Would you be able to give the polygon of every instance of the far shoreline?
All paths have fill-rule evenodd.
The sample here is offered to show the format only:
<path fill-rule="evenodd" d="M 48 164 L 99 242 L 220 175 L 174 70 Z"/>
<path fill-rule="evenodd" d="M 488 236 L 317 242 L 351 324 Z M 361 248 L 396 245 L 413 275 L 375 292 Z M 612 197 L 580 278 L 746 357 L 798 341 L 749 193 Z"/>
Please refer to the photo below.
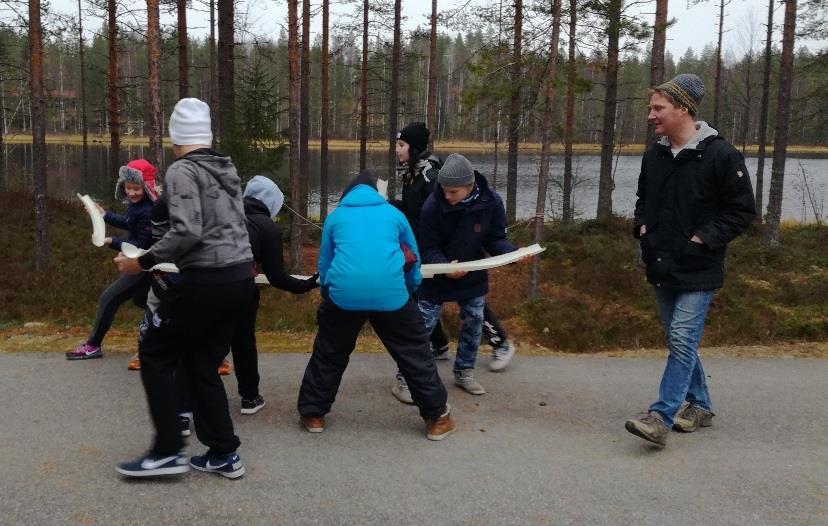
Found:
<path fill-rule="evenodd" d="M 439 152 L 458 151 L 487 153 L 495 151 L 494 143 L 485 143 L 461 140 L 435 141 L 435 150 Z M 794 157 L 828 158 L 828 146 L 812 145 L 788 145 L 786 155 Z M 82 136 L 75 134 L 47 134 L 46 139 L 47 144 L 60 144 L 74 146 L 82 146 Z M 338 151 L 359 150 L 359 142 L 355 140 L 333 139 L 329 141 L 329 150 Z M 600 155 L 601 144 L 579 143 L 573 145 L 573 155 Z M 645 148 L 645 144 L 625 144 L 620 146 L 616 145 L 613 155 L 641 155 Z M 121 147 L 148 146 L 149 137 L 132 135 L 121 137 Z M 10 144 L 29 144 L 32 140 L 31 135 L 11 133 L 4 137 L 4 141 Z M 88 145 L 95 147 L 109 147 L 109 135 L 88 135 Z M 539 154 L 541 150 L 541 143 L 531 142 L 519 143 L 519 153 Z M 383 141 L 373 140 L 368 142 L 367 146 L 370 151 L 382 151 L 388 149 L 388 144 Z M 751 144 L 745 147 L 744 154 L 749 157 L 756 157 L 759 145 Z M 552 153 L 561 156 L 564 152 L 563 144 L 556 142 L 551 145 Z M 506 142 L 500 142 L 498 150 L 499 155 L 506 159 L 508 146 Z M 320 140 L 312 138 L 309 142 L 309 148 L 316 150 L 321 148 Z M 773 146 L 769 143 L 766 147 L 766 159 L 773 155 Z M 173 146 L 168 137 L 163 138 L 164 147 Z M 281 144 L 274 141 L 271 147 L 277 147 Z M 740 145 L 734 145 L 738 150 L 743 151 Z"/>

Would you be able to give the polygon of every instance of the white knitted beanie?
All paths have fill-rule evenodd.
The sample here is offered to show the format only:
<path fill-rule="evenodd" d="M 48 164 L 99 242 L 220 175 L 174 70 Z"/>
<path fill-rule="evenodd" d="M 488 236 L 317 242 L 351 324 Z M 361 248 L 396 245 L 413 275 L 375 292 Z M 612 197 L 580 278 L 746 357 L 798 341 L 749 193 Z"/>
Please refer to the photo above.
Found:
<path fill-rule="evenodd" d="M 175 106 L 169 121 L 168 130 L 172 143 L 179 146 L 194 145 L 212 145 L 213 136 L 211 129 L 210 107 L 204 102 L 195 98 L 183 98 Z"/>

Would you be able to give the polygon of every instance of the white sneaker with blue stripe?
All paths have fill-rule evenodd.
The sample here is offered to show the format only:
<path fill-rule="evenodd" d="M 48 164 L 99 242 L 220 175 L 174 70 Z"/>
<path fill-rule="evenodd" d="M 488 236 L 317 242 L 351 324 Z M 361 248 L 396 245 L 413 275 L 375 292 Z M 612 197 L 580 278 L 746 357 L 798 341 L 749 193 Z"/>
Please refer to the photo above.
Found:
<path fill-rule="evenodd" d="M 235 479 L 241 477 L 245 472 L 244 466 L 239 456 L 236 452 L 221 455 L 211 454 L 200 455 L 191 457 L 190 462 L 190 466 L 200 471 L 215 473 L 231 479 Z"/>
<path fill-rule="evenodd" d="M 176 475 L 185 473 L 189 471 L 189 467 L 186 455 L 181 453 L 172 455 L 157 455 L 149 453 L 144 456 L 135 460 L 118 465 L 116 469 L 120 474 L 130 477 L 148 477 L 157 476 Z"/>

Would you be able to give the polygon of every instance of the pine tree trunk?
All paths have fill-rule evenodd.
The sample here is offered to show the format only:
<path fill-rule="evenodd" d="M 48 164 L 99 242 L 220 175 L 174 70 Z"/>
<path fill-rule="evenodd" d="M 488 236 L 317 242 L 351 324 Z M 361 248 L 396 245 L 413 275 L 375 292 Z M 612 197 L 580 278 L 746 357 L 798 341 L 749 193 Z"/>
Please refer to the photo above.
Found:
<path fill-rule="evenodd" d="M 764 169 L 766 153 L 767 129 L 769 109 L 769 101 L 771 68 L 772 48 L 774 0 L 768 0 L 768 14 L 766 44 L 764 58 L 764 65 L 759 128 L 756 180 L 755 199 L 758 214 L 757 221 L 762 222 L 764 176 Z"/>
<path fill-rule="evenodd" d="M 110 135 L 109 168 L 107 172 L 111 173 L 120 167 L 120 106 L 118 68 L 118 48 L 117 7 L 117 0 L 107 0 L 108 24 L 108 98 L 109 102 L 108 113 L 108 124 Z"/>
<path fill-rule="evenodd" d="M 160 78 L 159 74 L 161 38 L 160 27 L 159 0 L 147 0 L 147 43 L 149 74 L 148 83 L 148 107 L 150 120 L 149 141 L 149 155 L 150 161 L 156 168 L 160 169 L 162 164 L 162 143 L 160 91 Z"/>
<path fill-rule="evenodd" d="M 6 119 L 5 108 L 5 92 L 3 68 L 4 54 L 3 41 L 0 37 L 0 191 L 7 191 L 7 170 L 6 165 L 7 161 L 6 154 L 6 146 L 5 142 L 6 128 L 5 123 Z"/>
<path fill-rule="evenodd" d="M 764 233 L 764 243 L 771 248 L 778 248 L 780 240 L 779 225 L 780 225 L 784 178 L 790 118 L 791 92 L 793 77 L 793 70 L 797 0 L 785 0 L 785 9 L 782 54 L 780 69 L 780 77 L 775 122 L 774 145 L 769 198 Z"/>
<path fill-rule="evenodd" d="M 658 86 L 664 82 L 665 70 L 664 63 L 666 40 L 668 5 L 668 0 L 656 0 L 656 6 L 653 41 L 651 56 L 650 85 L 652 87 Z M 656 137 L 653 124 L 648 123 L 646 144 L 648 146 L 656 141 Z"/>
<path fill-rule="evenodd" d="M 295 210 L 300 204 L 301 192 L 300 154 L 299 150 L 300 136 L 299 130 L 300 110 L 300 83 L 298 34 L 299 30 L 297 13 L 298 5 L 298 0 L 288 0 L 288 25 L 289 91 L 289 160 L 290 196 L 290 204 Z M 293 272 L 299 272 L 302 261 L 301 252 L 302 243 L 301 228 L 301 220 L 294 212 L 291 217 L 290 252 L 290 267 Z"/>
<path fill-rule="evenodd" d="M 400 27 L 401 19 L 401 0 L 395 0 L 394 7 L 394 21 L 392 53 L 391 78 L 389 102 L 389 126 L 388 133 L 389 141 L 388 164 L 388 197 L 393 199 L 396 195 L 396 172 L 397 158 L 395 153 L 396 137 L 398 129 L 399 99 L 400 69 L 400 63 L 401 31 Z"/>
<path fill-rule="evenodd" d="M 300 167 L 299 171 L 300 181 L 300 201 L 297 210 L 307 219 L 309 210 L 308 202 L 310 162 L 309 155 L 309 126 L 310 122 L 309 111 L 310 67 L 309 53 L 310 41 L 310 0 L 302 0 L 302 37 L 300 55 L 300 72 L 301 76 L 300 87 L 300 141 L 299 145 Z M 307 241 L 304 222 L 301 224 L 303 241 Z"/>
<path fill-rule="evenodd" d="M 718 33 L 718 39 L 716 57 L 714 88 L 714 99 L 713 122 L 716 126 L 719 126 L 719 112 L 721 95 L 722 73 L 722 47 L 724 16 L 724 7 L 730 1 L 720 0 L 719 24 Z"/>
<path fill-rule="evenodd" d="M 234 75 L 234 0 L 218 0 L 218 49 L 217 66 L 218 86 L 217 101 L 219 105 L 217 114 L 219 118 L 218 129 L 220 140 L 224 141 L 232 135 L 235 128 L 235 98 Z"/>
<path fill-rule="evenodd" d="M 216 38 L 215 31 L 216 27 L 215 12 L 216 11 L 215 0 L 209 0 L 209 7 L 210 30 L 209 35 L 209 73 L 208 96 L 211 113 L 214 117 L 211 120 L 211 125 L 214 137 L 218 136 L 218 120 L 216 112 L 219 110 L 217 98 L 218 94 L 217 83 L 216 44 Z"/>
<path fill-rule="evenodd" d="M 359 139 L 360 139 L 359 162 L 359 166 L 360 170 L 365 170 L 367 163 L 367 112 L 368 96 L 367 92 L 368 88 L 368 48 L 369 0 L 363 0 L 363 23 L 362 56 L 360 86 L 360 98 L 359 102 L 360 110 Z"/>
<path fill-rule="evenodd" d="M 427 103 L 427 126 L 430 131 L 428 146 L 429 151 L 434 151 L 434 140 L 437 134 L 437 77 L 438 73 L 437 68 L 437 0 L 432 0 L 431 27 L 430 31 L 429 52 L 428 86 Z"/>
<path fill-rule="evenodd" d="M 604 107 L 599 178 L 599 188 L 596 219 L 606 221 L 612 217 L 612 193 L 614 189 L 613 172 L 613 155 L 615 143 L 615 133 L 618 81 L 618 62 L 621 15 L 623 0 L 610 0 L 608 4 L 607 18 L 608 30 L 607 64 L 605 86 Z"/>
<path fill-rule="evenodd" d="M 750 120 L 752 102 L 751 85 L 751 75 L 753 56 L 752 48 L 745 56 L 745 63 L 746 61 L 744 83 L 745 81 L 745 101 L 743 106 L 741 128 L 741 132 L 742 154 L 745 154 L 748 137 L 748 131 Z"/>
<path fill-rule="evenodd" d="M 575 84 L 577 80 L 576 45 L 577 0 L 570 0 L 570 12 L 568 58 L 567 71 L 567 95 L 565 111 L 565 121 L 564 140 L 565 146 L 564 161 L 563 193 L 562 198 L 563 202 L 562 221 L 570 224 L 574 218 L 572 206 L 572 191 L 573 175 L 572 168 L 575 96 Z"/>
<path fill-rule="evenodd" d="M 85 46 L 83 36 L 83 28 L 81 0 L 78 0 L 79 45 L 79 74 L 80 72 L 79 86 L 81 106 L 80 111 L 82 142 L 82 150 L 81 173 L 82 188 L 86 190 L 87 184 L 88 162 L 88 126 L 86 96 L 85 67 L 85 56 L 84 58 Z"/>
<path fill-rule="evenodd" d="M 539 244 L 543 242 L 543 230 L 546 205 L 552 135 L 553 113 L 556 91 L 558 48 L 560 29 L 561 7 L 561 0 L 553 0 L 552 11 L 553 15 L 552 28 L 544 105 L 543 119 L 541 123 L 542 145 L 536 206 L 534 222 L 534 241 Z M 533 260 L 530 284 L 530 298 L 538 298 L 540 276 L 540 256 L 536 256 Z"/>
<path fill-rule="evenodd" d="M 321 84 L 321 111 L 320 150 L 320 219 L 323 223 L 328 213 L 328 135 L 330 108 L 329 77 L 329 0 L 322 0 L 322 21 Z"/>
<path fill-rule="evenodd" d="M 45 107 L 42 30 L 40 2 L 29 1 L 29 41 L 30 63 L 30 90 L 32 129 L 32 144 L 34 191 L 35 225 L 35 259 L 36 269 L 40 272 L 45 271 L 49 265 L 48 205 L 47 198 L 47 164 Z"/>
<path fill-rule="evenodd" d="M 187 17 L 187 0 L 176 0 L 177 10 L 178 55 L 178 71 L 179 93 L 179 99 L 187 98 L 189 94 L 188 61 L 188 40 Z"/>
<path fill-rule="evenodd" d="M 511 76 L 511 89 L 509 113 L 508 147 L 507 170 L 506 207 L 507 222 L 513 223 L 516 218 L 517 172 L 519 131 L 520 123 L 522 72 L 522 34 L 523 4 L 522 0 L 515 1 L 513 46 Z"/>

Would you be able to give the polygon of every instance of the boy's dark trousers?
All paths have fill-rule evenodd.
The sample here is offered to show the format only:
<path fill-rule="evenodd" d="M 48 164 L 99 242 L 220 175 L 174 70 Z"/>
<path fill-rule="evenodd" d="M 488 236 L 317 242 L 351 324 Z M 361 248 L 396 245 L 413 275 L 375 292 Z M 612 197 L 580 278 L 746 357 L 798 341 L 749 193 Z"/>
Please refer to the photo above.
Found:
<path fill-rule="evenodd" d="M 409 388 L 413 399 L 424 419 L 436 419 L 446 411 L 447 392 L 438 374 L 435 362 L 428 344 L 429 336 L 416 303 L 411 299 L 397 311 L 348 311 L 340 308 L 328 299 L 324 299 L 317 311 L 318 329 L 312 355 L 306 369 L 299 395 L 298 404 L 299 413 L 304 416 L 323 416 L 329 412 L 334 401 L 351 353 L 354 349 L 359 331 L 367 320 L 371 322 L 375 332 L 395 361 Z"/>
<path fill-rule="evenodd" d="M 146 303 L 151 281 L 148 273 L 143 272 L 136 275 L 122 275 L 107 287 L 100 297 L 94 325 L 87 338 L 86 343 L 99 347 L 111 326 L 118 309 L 125 302 L 131 299 L 135 305 L 142 309 L 146 308 Z"/>
<path fill-rule="evenodd" d="M 251 278 L 241 281 L 217 284 L 196 284 L 183 281 L 160 304 L 157 313 L 162 323 L 150 326 L 139 347 L 141 374 L 156 435 L 151 453 L 161 455 L 177 454 L 183 447 L 179 419 L 180 403 L 176 388 L 175 369 L 181 366 L 189 381 L 196 435 L 212 454 L 223 454 L 236 451 L 240 442 L 234 431 L 223 383 L 216 371 L 228 351 L 232 336 L 243 321 L 245 307 L 249 306 L 255 292 L 255 284 Z"/>
<path fill-rule="evenodd" d="M 238 386 L 238 392 L 241 398 L 253 401 L 259 394 L 259 387 L 260 377 L 258 371 L 258 360 L 255 333 L 257 314 L 260 296 L 260 292 L 257 287 L 253 296 L 248 304 L 244 306 L 244 311 L 239 329 L 233 336 L 231 346 L 234 368 Z"/>

